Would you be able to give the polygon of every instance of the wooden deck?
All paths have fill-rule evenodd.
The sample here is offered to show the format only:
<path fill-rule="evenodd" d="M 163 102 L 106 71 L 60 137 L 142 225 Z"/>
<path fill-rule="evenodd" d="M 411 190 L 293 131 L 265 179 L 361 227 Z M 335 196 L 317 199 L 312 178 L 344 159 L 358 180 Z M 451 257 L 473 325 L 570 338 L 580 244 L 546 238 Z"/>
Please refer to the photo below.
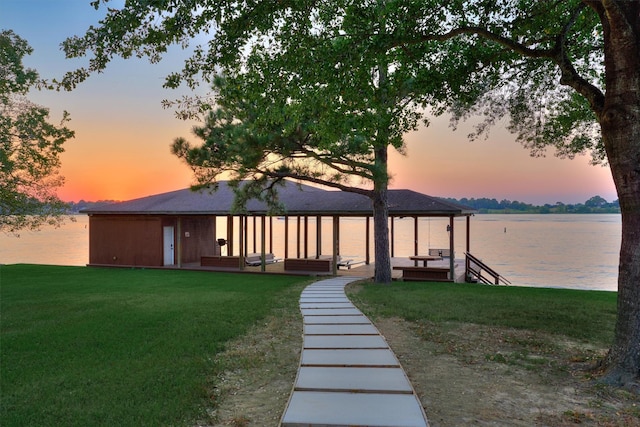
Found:
<path fill-rule="evenodd" d="M 195 270 L 232 272 L 240 273 L 244 272 L 251 273 L 274 274 L 281 274 L 307 276 L 330 276 L 331 272 L 313 271 L 286 271 L 284 262 L 278 262 L 265 265 L 265 272 L 261 272 L 261 266 L 245 266 L 244 271 L 237 268 L 226 268 L 206 266 L 202 266 L 196 263 L 190 264 L 183 264 L 182 269 Z M 373 278 L 375 271 L 375 266 L 373 263 L 369 264 L 360 263 L 351 267 L 350 269 L 338 269 L 338 276 L 357 277 Z M 409 267 L 413 266 L 414 262 L 407 257 L 396 257 L 392 259 L 392 278 L 396 280 L 402 280 L 402 270 L 393 268 L 398 266 Z M 464 282 L 464 260 L 455 259 L 455 282 Z M 445 259 L 441 261 L 434 261 L 428 263 L 430 267 L 449 267 L 449 261 Z M 168 266 L 164 268 L 179 268 L 176 266 Z"/>

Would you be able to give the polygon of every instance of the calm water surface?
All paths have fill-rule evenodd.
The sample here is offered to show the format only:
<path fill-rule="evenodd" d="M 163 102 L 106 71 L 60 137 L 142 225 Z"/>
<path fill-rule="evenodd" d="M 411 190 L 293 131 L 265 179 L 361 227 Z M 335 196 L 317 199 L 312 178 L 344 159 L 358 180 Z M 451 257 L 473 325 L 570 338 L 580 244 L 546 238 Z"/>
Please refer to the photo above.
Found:
<path fill-rule="evenodd" d="M 508 279 L 515 285 L 524 286 L 609 290 L 616 290 L 621 227 L 621 216 L 616 214 L 599 214 L 595 215 L 475 215 L 471 222 L 471 252 Z M 19 238 L 0 234 L 0 264 L 26 263 L 64 265 L 85 265 L 88 261 L 88 217 L 79 215 L 76 222 L 70 222 L 59 228 L 47 228 L 39 232 L 22 232 Z M 365 221 L 361 219 L 341 219 L 341 254 L 349 258 L 364 259 L 365 249 Z M 426 253 L 428 248 L 448 248 L 447 219 L 419 219 L 419 253 Z M 394 220 L 394 257 L 405 257 L 413 254 L 414 242 L 413 233 L 414 225 L 413 218 Z M 455 220 L 456 257 L 461 259 L 465 251 L 465 220 Z M 284 220 L 274 220 L 274 254 L 279 257 L 284 256 L 283 242 L 278 240 L 284 235 Z M 326 218 L 323 222 L 322 252 L 330 254 L 331 236 L 331 220 Z M 295 256 L 295 221 L 290 221 L 289 256 Z M 309 253 L 315 254 L 315 222 L 311 219 Z M 219 233 L 223 237 L 222 221 L 218 221 Z"/>

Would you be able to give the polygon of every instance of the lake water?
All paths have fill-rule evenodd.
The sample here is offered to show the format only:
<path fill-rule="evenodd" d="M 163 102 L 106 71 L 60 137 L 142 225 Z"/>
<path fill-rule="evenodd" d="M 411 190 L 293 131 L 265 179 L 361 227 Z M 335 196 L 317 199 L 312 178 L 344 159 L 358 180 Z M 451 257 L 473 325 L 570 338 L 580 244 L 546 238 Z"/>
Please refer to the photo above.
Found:
<path fill-rule="evenodd" d="M 621 216 L 616 214 L 570 215 L 519 215 L 475 215 L 471 221 L 471 252 L 515 285 L 524 286 L 606 290 L 616 291 L 617 285 L 619 248 L 621 240 Z M 39 232 L 22 232 L 19 238 L 0 234 L 0 264 L 27 263 L 61 265 L 85 265 L 88 261 L 88 217 L 79 214 L 74 222 L 69 222 L 60 228 L 46 228 Z M 341 254 L 347 258 L 364 259 L 365 249 L 365 219 L 341 219 Z M 447 219 L 419 219 L 419 253 L 426 253 L 428 248 L 448 248 Z M 414 222 L 412 218 L 394 220 L 394 257 L 405 257 L 413 254 L 414 242 L 413 234 Z M 465 219 L 455 221 L 455 249 L 457 257 L 462 257 L 465 251 Z M 284 235 L 284 221 L 274 219 L 274 252 L 277 257 L 284 256 L 283 243 L 278 238 Z M 323 222 L 322 252 L 330 254 L 331 234 L 331 220 L 326 218 Z M 309 254 L 315 254 L 315 222 L 311 219 L 309 225 Z M 290 221 L 289 256 L 295 256 L 295 221 Z M 218 228 L 220 237 L 225 234 Z"/>

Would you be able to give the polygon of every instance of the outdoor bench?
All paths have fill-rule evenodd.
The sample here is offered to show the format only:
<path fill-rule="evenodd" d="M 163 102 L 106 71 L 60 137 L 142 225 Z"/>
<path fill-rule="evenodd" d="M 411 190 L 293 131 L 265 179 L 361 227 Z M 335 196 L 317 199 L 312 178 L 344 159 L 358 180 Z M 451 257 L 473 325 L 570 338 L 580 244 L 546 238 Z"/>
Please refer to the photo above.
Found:
<path fill-rule="evenodd" d="M 300 258 L 288 258 L 284 260 L 284 269 L 291 271 L 323 272 L 332 272 L 332 259 Z"/>
<path fill-rule="evenodd" d="M 259 253 L 248 253 L 245 259 L 247 265 L 252 266 L 260 266 L 262 263 L 262 255 Z M 270 264 L 275 263 L 282 260 L 278 258 L 275 258 L 272 253 L 265 253 L 265 264 Z"/>
<path fill-rule="evenodd" d="M 392 269 L 402 271 L 402 278 L 406 281 L 453 281 L 449 277 L 450 268 L 442 267 L 432 267 L 400 266 L 396 266 Z"/>
<path fill-rule="evenodd" d="M 448 248 L 430 248 L 428 252 L 430 256 L 438 256 L 448 258 L 452 257 L 451 256 L 451 250 Z"/>

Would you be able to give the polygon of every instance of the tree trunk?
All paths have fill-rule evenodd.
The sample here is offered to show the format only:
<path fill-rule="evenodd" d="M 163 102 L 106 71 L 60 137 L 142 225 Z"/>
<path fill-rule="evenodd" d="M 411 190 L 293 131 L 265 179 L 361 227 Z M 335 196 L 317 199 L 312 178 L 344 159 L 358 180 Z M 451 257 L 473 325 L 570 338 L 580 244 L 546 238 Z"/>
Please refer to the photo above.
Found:
<path fill-rule="evenodd" d="M 619 198 L 622 217 L 622 239 L 620 255 L 618 286 L 618 312 L 613 344 L 604 362 L 606 382 L 618 385 L 632 385 L 640 380 L 640 20 L 638 16 L 640 7 L 637 2 L 613 2 L 606 5 L 603 1 L 600 16 L 603 23 L 605 52 L 606 92 L 604 109 L 599 116 L 606 152 Z"/>
<path fill-rule="evenodd" d="M 604 380 L 609 383 L 619 385 L 627 385 L 640 380 L 640 136 L 640 114 L 636 113 L 634 119 L 614 129 L 603 131 L 603 139 L 610 141 L 631 141 L 635 132 L 635 143 L 615 144 L 620 152 L 608 157 L 619 197 L 622 217 L 622 240 L 620 254 L 618 283 L 617 318 L 613 343 L 605 362 L 606 374 Z"/>
<path fill-rule="evenodd" d="M 626 212 L 622 208 L 622 242 L 620 256 L 617 308 L 618 312 L 613 343 L 604 362 L 605 372 L 604 381 L 611 384 L 620 385 L 639 385 L 640 377 L 640 211 L 638 211 L 638 204 L 640 197 L 636 196 L 636 212 Z M 620 200 L 621 206 L 629 201 L 623 202 L 621 196 Z"/>
<path fill-rule="evenodd" d="M 378 94 L 380 106 L 378 113 L 378 119 L 376 140 L 374 146 L 375 160 L 374 158 L 373 180 L 374 188 L 372 196 L 374 225 L 375 271 L 374 279 L 376 283 L 388 284 L 392 281 L 389 237 L 388 210 L 388 185 L 389 181 L 388 164 L 389 131 L 391 122 L 391 114 L 395 101 L 388 95 L 388 59 L 383 56 L 378 59 Z M 385 15 L 381 14 L 381 28 L 385 28 Z M 384 8 L 384 0 L 379 0 L 378 5 L 381 12 Z"/>
<path fill-rule="evenodd" d="M 391 273 L 391 268 L 388 219 L 388 193 L 386 181 L 384 184 L 376 184 L 374 190 L 373 199 L 374 238 L 375 262 L 375 274 L 374 279 L 376 283 L 390 283 L 392 278 Z"/>

